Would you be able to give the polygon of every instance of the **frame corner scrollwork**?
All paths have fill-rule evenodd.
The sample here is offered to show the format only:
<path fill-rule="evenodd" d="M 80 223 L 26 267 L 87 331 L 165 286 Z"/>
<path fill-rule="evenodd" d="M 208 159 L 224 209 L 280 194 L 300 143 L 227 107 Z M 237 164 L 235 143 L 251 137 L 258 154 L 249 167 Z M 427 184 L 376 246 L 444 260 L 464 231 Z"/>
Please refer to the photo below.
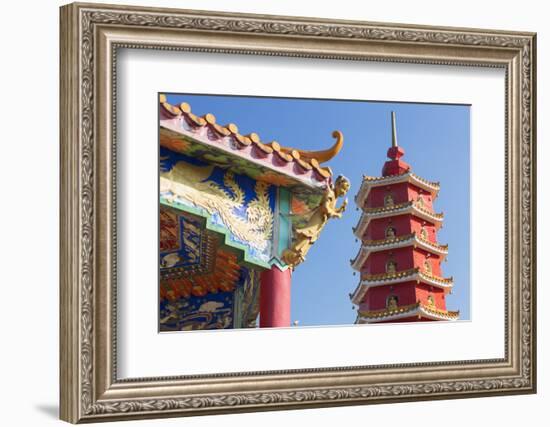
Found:
<path fill-rule="evenodd" d="M 419 400 L 500 394 L 533 393 L 536 389 L 536 237 L 535 128 L 536 35 L 529 33 L 430 27 L 316 19 L 83 4 L 72 4 L 61 7 L 61 228 L 61 419 L 74 422 L 185 415 L 382 402 Z M 113 130 L 117 120 L 113 113 L 116 49 L 122 47 L 291 56 L 414 63 L 503 67 L 506 71 L 507 218 L 506 223 L 506 355 L 505 359 L 414 364 L 376 367 L 369 366 L 215 375 L 207 377 L 209 393 L 194 393 L 188 378 L 139 379 L 129 382 L 117 380 L 113 332 L 115 324 L 112 272 L 117 266 L 112 257 L 116 236 L 109 234 L 116 217 L 112 201 L 116 190 L 114 179 Z M 217 36 L 213 39 L 224 43 L 207 47 L 185 38 L 191 33 Z M 181 42 L 162 45 L 154 33 L 170 31 Z M 400 382 L 400 376 L 414 371 L 422 379 L 415 382 Z M 239 378 L 243 386 L 230 391 L 224 385 L 227 379 Z M 296 47 L 313 39 L 319 48 L 309 52 Z M 124 42 L 106 33 L 114 29 L 124 34 Z M 257 376 L 270 379 L 269 386 L 258 385 Z M 246 50 L 238 42 L 243 36 L 251 39 Z M 290 379 L 299 386 L 282 387 Z M 97 327 L 98 323 L 112 325 L 106 330 Z M 151 394 L 151 383 L 157 388 Z"/>

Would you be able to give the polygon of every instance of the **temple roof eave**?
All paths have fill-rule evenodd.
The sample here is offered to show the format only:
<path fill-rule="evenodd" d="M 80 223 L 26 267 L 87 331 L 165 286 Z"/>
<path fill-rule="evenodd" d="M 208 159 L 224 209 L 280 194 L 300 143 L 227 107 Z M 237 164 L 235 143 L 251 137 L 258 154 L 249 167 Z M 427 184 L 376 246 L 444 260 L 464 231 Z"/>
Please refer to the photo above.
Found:
<path fill-rule="evenodd" d="M 304 150 L 288 147 L 281 147 L 281 151 L 283 151 L 291 155 L 297 153 L 299 154 L 299 158 L 305 161 L 315 163 L 323 163 L 327 162 L 336 156 L 340 152 L 343 147 L 343 143 L 344 139 L 342 132 L 336 130 L 331 134 L 336 140 L 334 144 L 330 147 L 328 149 L 315 151 Z"/>
<path fill-rule="evenodd" d="M 419 247 L 438 256 L 445 257 L 448 253 L 448 249 L 447 245 L 441 245 L 430 242 L 421 238 L 415 233 L 411 233 L 406 235 L 402 236 L 378 240 L 365 241 L 362 245 L 358 254 L 352 261 L 352 267 L 356 270 L 360 270 L 363 264 L 371 253 L 411 246 Z"/>
<path fill-rule="evenodd" d="M 418 268 L 412 268 L 412 269 L 400 271 L 396 273 L 388 273 L 364 276 L 360 283 L 365 286 L 372 287 L 411 281 L 420 281 L 424 283 L 446 289 L 452 288 L 454 282 L 452 277 L 448 278 L 442 278 L 423 272 Z"/>
<path fill-rule="evenodd" d="M 359 306 L 364 298 L 369 288 L 359 283 L 356 288 L 354 292 L 352 294 L 350 299 L 353 304 Z"/>
<path fill-rule="evenodd" d="M 405 173 L 397 175 L 393 175 L 382 177 L 364 176 L 359 190 L 355 198 L 355 200 L 359 206 L 362 206 L 366 200 L 372 188 L 405 182 L 408 182 L 428 192 L 434 197 L 436 197 L 440 190 L 440 186 L 438 182 L 431 182 L 409 171 Z"/>
<path fill-rule="evenodd" d="M 362 238 L 365 232 L 371 219 L 385 218 L 399 215 L 412 214 L 433 224 L 438 229 L 441 227 L 443 219 L 443 214 L 432 213 L 418 206 L 413 202 L 407 202 L 402 204 L 389 207 L 375 208 L 364 210 L 356 227 L 352 228 L 356 237 Z"/>
<path fill-rule="evenodd" d="M 362 287 L 360 283 L 356 286 L 356 287 L 354 291 L 350 295 L 350 299 L 352 303 L 352 304 L 359 305 L 365 293 L 365 289 Z"/>
<path fill-rule="evenodd" d="M 358 317 L 359 323 L 371 323 L 383 321 L 389 321 L 418 316 L 433 320 L 448 320 L 453 321 L 458 319 L 459 315 L 459 311 L 451 311 L 443 310 L 420 303 L 416 303 L 405 306 L 398 307 L 394 309 L 388 309 L 372 311 L 358 311 Z"/>
<path fill-rule="evenodd" d="M 300 150 L 288 147 L 282 147 L 275 141 L 268 143 L 261 142 L 258 134 L 243 135 L 239 134 L 237 126 L 233 124 L 222 126 L 216 123 L 215 116 L 209 113 L 202 118 L 192 114 L 189 105 L 184 103 L 179 106 L 175 106 L 168 103 L 165 96 L 161 94 L 160 101 L 161 112 L 160 123 L 160 128 L 171 132 L 174 137 L 185 138 L 206 147 L 214 149 L 252 164 L 268 169 L 275 174 L 289 177 L 294 180 L 313 188 L 325 188 L 333 173 L 330 168 L 321 166 L 321 164 L 335 157 L 343 146 L 343 134 L 339 131 L 334 131 L 333 136 L 337 140 L 332 146 L 325 150 L 313 151 Z M 167 146 L 161 137 L 161 144 L 172 150 L 178 151 L 173 145 Z"/>
<path fill-rule="evenodd" d="M 419 271 L 419 269 L 415 268 L 404 272 L 406 273 L 413 272 L 413 274 L 408 275 L 406 274 L 402 275 L 398 274 L 398 277 L 392 279 L 375 281 L 370 281 L 361 280 L 352 295 L 351 300 L 354 305 L 359 305 L 370 288 L 373 288 L 388 285 L 393 285 L 413 281 L 417 281 L 443 289 L 446 293 L 450 291 L 454 285 L 453 279 L 451 278 L 436 280 L 431 279 L 435 276 L 430 276 Z M 380 277 L 385 275 L 376 275 Z"/>
<path fill-rule="evenodd" d="M 369 253 L 370 252 L 362 247 L 361 247 L 358 253 L 354 259 L 350 261 L 351 266 L 354 270 L 359 271 L 366 261 L 368 257 Z"/>
<path fill-rule="evenodd" d="M 420 205 L 414 201 L 409 201 L 399 204 L 393 205 L 373 208 L 369 208 L 363 209 L 363 215 L 375 217 L 384 217 L 388 214 L 392 215 L 406 213 L 411 210 L 415 212 L 416 214 L 426 216 L 435 222 L 441 222 L 443 219 L 443 213 L 437 213 L 431 212 Z"/>

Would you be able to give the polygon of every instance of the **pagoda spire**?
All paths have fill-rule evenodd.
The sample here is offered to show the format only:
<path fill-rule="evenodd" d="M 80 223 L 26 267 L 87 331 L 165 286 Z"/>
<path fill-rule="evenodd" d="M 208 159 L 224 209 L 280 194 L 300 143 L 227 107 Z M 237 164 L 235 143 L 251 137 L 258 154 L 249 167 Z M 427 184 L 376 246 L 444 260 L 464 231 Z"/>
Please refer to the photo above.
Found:
<path fill-rule="evenodd" d="M 392 138 L 391 147 L 388 149 L 387 156 L 390 160 L 386 161 L 383 167 L 382 172 L 382 176 L 398 175 L 406 173 L 410 170 L 410 166 L 400 158 L 405 155 L 405 150 L 397 144 L 397 135 L 396 116 L 394 111 L 392 111 L 391 116 Z"/>
<path fill-rule="evenodd" d="M 396 116 L 394 111 L 391 112 L 392 130 L 392 147 L 394 148 L 398 146 L 397 141 L 396 119 Z"/>

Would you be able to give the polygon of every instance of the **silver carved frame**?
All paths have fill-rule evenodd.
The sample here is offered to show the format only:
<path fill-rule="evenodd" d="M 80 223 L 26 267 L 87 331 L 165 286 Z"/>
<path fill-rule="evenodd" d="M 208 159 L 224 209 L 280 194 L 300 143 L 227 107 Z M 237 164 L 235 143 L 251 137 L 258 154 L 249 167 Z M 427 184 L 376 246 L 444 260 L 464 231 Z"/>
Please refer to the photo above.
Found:
<path fill-rule="evenodd" d="M 360 404 L 527 393 L 536 392 L 536 318 L 535 289 L 536 265 L 535 104 L 536 34 L 527 33 L 255 15 L 89 4 L 73 4 L 61 7 L 60 70 L 61 201 L 60 210 L 60 418 L 73 423 L 99 421 Z M 505 184 L 506 188 L 505 253 L 505 357 L 501 359 L 394 365 L 348 367 L 120 380 L 116 376 L 116 226 L 115 74 L 116 52 L 119 47 L 130 48 L 269 55 L 432 64 L 502 67 L 506 72 Z"/>

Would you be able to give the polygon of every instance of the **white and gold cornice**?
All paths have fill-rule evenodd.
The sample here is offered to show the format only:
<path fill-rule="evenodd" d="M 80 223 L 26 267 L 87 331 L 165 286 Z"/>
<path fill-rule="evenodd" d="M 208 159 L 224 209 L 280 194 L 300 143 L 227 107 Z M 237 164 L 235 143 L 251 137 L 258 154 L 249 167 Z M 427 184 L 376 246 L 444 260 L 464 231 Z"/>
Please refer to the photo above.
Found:
<path fill-rule="evenodd" d="M 447 293 L 451 290 L 454 284 L 453 278 L 443 278 L 426 273 L 419 268 L 414 268 L 406 270 L 400 271 L 394 273 L 387 273 L 363 276 L 356 290 L 352 295 L 351 300 L 354 304 L 359 305 L 370 288 L 389 285 L 394 285 L 406 282 L 415 281 L 423 283 L 428 285 L 437 287 L 443 289 Z"/>
<path fill-rule="evenodd" d="M 411 246 L 418 247 L 439 256 L 443 257 L 448 254 L 448 246 L 431 242 L 422 238 L 414 232 L 406 235 L 378 240 L 370 240 L 364 241 L 355 259 L 351 260 L 351 265 L 355 270 L 359 271 L 364 264 L 371 253 Z"/>
<path fill-rule="evenodd" d="M 370 253 L 369 250 L 362 246 L 360 248 L 358 253 L 354 259 L 350 260 L 351 267 L 356 271 L 360 271 L 362 267 L 365 263 Z"/>
<path fill-rule="evenodd" d="M 436 197 L 440 188 L 439 182 L 431 182 L 420 177 L 411 172 L 408 172 L 403 174 L 381 177 L 363 176 L 363 180 L 360 188 L 355 198 L 356 203 L 360 207 L 364 206 L 364 204 L 372 188 L 405 182 L 407 182 L 431 193 L 433 197 Z"/>
<path fill-rule="evenodd" d="M 434 213 L 424 208 L 414 201 L 409 201 L 404 203 L 388 206 L 373 208 L 368 208 L 364 209 L 357 226 L 353 228 L 354 234 L 361 239 L 367 229 L 368 225 L 372 219 L 391 217 L 406 214 L 412 214 L 434 225 L 438 229 L 441 227 L 443 219 L 443 213 Z"/>
<path fill-rule="evenodd" d="M 392 273 L 386 273 L 370 275 L 364 275 L 361 280 L 361 284 L 363 284 L 371 287 L 408 281 L 413 281 L 415 280 L 424 282 L 424 283 L 443 288 L 451 288 L 453 285 L 453 278 L 444 278 L 429 274 L 417 267 Z"/>
<path fill-rule="evenodd" d="M 422 317 L 434 320 L 449 320 L 451 321 L 459 319 L 459 311 L 451 311 L 438 309 L 418 302 L 410 305 L 395 307 L 397 308 L 369 311 L 358 311 L 357 323 L 371 323 L 383 321 L 397 320 L 410 317 Z"/>

